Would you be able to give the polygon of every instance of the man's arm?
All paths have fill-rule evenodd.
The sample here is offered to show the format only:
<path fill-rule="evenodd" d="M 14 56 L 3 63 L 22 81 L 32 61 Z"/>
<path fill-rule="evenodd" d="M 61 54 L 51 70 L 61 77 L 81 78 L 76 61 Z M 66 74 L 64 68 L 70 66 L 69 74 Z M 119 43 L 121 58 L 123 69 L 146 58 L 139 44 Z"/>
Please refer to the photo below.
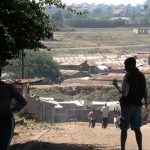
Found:
<path fill-rule="evenodd" d="M 17 112 L 24 108 L 25 107 L 27 103 L 25 99 L 13 85 L 11 85 L 11 89 L 13 98 L 17 101 L 17 103 L 15 107 L 13 108 L 12 109 L 13 112 L 17 111 Z"/>
<path fill-rule="evenodd" d="M 116 88 L 119 92 L 120 93 L 123 95 L 123 93 L 120 87 L 119 87 L 117 79 L 114 79 L 112 83 Z"/>
<path fill-rule="evenodd" d="M 147 99 L 148 95 L 147 91 L 147 87 L 145 87 L 144 102 L 145 108 L 149 107 L 148 106 L 148 100 Z"/>

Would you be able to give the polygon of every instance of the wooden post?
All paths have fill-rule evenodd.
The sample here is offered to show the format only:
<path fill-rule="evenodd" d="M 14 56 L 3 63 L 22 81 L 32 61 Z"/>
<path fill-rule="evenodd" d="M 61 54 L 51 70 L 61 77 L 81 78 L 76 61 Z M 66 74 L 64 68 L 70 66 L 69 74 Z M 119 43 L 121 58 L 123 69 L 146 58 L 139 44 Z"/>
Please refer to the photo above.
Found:
<path fill-rule="evenodd" d="M 0 81 L 1 81 L 2 69 L 2 67 L 0 67 Z"/>
<path fill-rule="evenodd" d="M 22 50 L 22 55 L 21 59 L 22 63 L 21 67 L 22 71 L 22 79 L 26 78 L 25 77 L 24 72 L 24 50 Z M 22 95 L 24 95 L 24 85 L 22 83 Z"/>

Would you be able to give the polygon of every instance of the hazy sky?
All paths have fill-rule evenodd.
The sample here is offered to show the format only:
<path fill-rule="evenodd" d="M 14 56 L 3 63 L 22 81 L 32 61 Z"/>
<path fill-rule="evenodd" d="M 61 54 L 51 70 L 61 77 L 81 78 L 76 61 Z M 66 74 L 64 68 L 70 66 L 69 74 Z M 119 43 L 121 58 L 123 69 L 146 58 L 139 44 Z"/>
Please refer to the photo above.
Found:
<path fill-rule="evenodd" d="M 101 4 L 103 3 L 108 4 L 117 4 L 115 5 L 122 4 L 126 4 L 124 5 L 130 4 L 134 5 L 141 4 L 145 4 L 143 3 L 147 1 L 145 0 L 63 0 L 61 1 L 67 4 L 71 4 L 74 3 L 78 4 L 83 3 L 87 3 L 92 4 L 90 3 Z"/>

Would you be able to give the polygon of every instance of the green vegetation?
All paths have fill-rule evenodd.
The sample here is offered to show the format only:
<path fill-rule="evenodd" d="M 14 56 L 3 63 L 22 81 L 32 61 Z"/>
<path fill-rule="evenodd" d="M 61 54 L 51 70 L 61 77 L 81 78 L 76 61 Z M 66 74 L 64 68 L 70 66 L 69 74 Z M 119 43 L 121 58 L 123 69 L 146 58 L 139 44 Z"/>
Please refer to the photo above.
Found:
<path fill-rule="evenodd" d="M 62 14 L 64 22 L 64 25 L 70 25 L 71 27 L 88 28 L 98 28 L 105 27 L 103 28 L 114 27 L 119 27 L 117 26 L 126 27 L 134 27 L 145 26 L 149 26 L 150 22 L 150 12 L 148 11 L 150 6 L 150 5 L 147 1 L 145 4 L 141 5 L 140 4 L 135 6 L 129 5 L 131 4 L 125 5 L 111 5 L 101 4 L 97 5 L 93 4 L 88 4 L 84 3 L 83 5 L 81 4 L 76 4 L 72 7 L 78 11 L 79 10 L 81 10 L 86 13 L 84 13 L 80 15 L 75 14 L 65 10 L 66 11 L 62 10 Z"/>
<path fill-rule="evenodd" d="M 62 4 L 60 0 L 55 1 L 53 0 L 40 0 L 38 3 L 34 0 L 10 0 L 12 1 L 6 0 L 1 0 L 0 3 L 0 7 L 1 11 L 0 16 L 1 20 L 0 25 L 0 43 L 1 47 L 0 64 L 0 74 L 3 67 L 7 65 L 9 60 L 24 56 L 24 49 L 28 49 L 29 50 L 33 49 L 36 50 L 44 45 L 41 43 L 41 39 L 50 38 L 52 34 L 50 33 L 55 30 L 55 26 L 52 23 L 52 19 L 44 12 L 45 8 L 45 4 L 54 5 L 58 7 L 63 8 L 66 6 Z"/>
<path fill-rule="evenodd" d="M 125 25 L 125 21 L 123 20 L 113 20 L 115 21 L 107 20 L 101 20 L 91 19 L 87 19 L 83 17 L 84 18 L 78 19 L 68 20 L 67 24 L 71 26 L 71 27 L 82 28 L 109 28 L 120 27 L 124 27 L 128 25 Z"/>
<path fill-rule="evenodd" d="M 72 100 L 74 96 L 79 95 L 80 95 L 80 99 L 84 99 L 88 101 L 94 101 L 92 100 L 99 101 L 116 101 L 118 100 L 120 95 L 119 95 L 118 91 L 114 88 L 95 88 L 79 87 L 81 88 L 76 87 L 76 88 L 71 90 L 71 86 L 70 88 L 60 88 L 42 89 L 33 89 L 33 93 L 37 93 L 35 94 L 45 97 L 55 97 L 53 98 L 57 101 L 63 101 Z M 78 98 L 79 100 L 79 97 Z"/>
<path fill-rule="evenodd" d="M 48 128 L 49 128 L 49 123 L 48 122 L 40 121 L 39 119 L 33 118 L 32 114 L 27 114 L 29 113 L 24 114 L 20 114 L 16 113 L 14 115 L 16 121 L 16 125 L 20 125 L 28 127 L 32 126 L 30 127 L 32 127 L 36 126 L 37 128 L 37 126 L 42 129 L 43 127 L 43 129 Z M 55 125 L 54 122 L 51 122 L 51 125 Z"/>
<path fill-rule="evenodd" d="M 51 82 L 59 82 L 61 76 L 58 65 L 57 64 L 53 59 L 50 53 L 46 52 L 36 51 L 30 51 L 26 50 L 25 52 L 26 56 L 25 55 L 24 62 L 25 78 L 43 77 L 48 79 L 48 81 L 51 80 Z M 14 78 L 21 78 L 21 59 L 16 59 L 12 61 L 11 60 L 11 65 L 8 65 L 6 66 L 4 71 L 6 72 L 10 72 L 14 73 Z"/>
<path fill-rule="evenodd" d="M 32 92 L 42 97 L 52 97 L 56 100 L 54 101 L 68 101 L 72 99 L 72 96 L 67 94 L 68 93 L 63 92 L 53 89 L 54 90 L 46 89 L 48 90 L 44 89 L 35 89 L 31 90 L 34 91 Z"/>

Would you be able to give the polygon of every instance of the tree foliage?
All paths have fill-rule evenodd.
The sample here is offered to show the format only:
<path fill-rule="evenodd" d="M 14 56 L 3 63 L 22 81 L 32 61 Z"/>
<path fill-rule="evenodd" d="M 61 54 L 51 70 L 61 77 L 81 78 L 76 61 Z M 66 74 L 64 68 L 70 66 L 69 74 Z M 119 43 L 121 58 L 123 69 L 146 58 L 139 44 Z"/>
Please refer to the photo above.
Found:
<path fill-rule="evenodd" d="M 121 19 L 119 20 L 109 21 L 111 20 L 101 20 L 89 19 L 83 18 L 81 19 L 73 19 L 68 21 L 67 24 L 68 24 L 73 27 L 82 28 L 107 28 L 118 27 L 125 26 L 125 21 Z"/>
<path fill-rule="evenodd" d="M 62 4 L 60 0 L 39 0 L 39 2 L 36 2 L 36 0 L 1 0 L 0 3 L 0 19 L 1 17 L 0 26 L 0 54 L 1 52 L 0 59 L 0 68 L 8 64 L 8 60 L 9 60 L 20 57 L 21 56 L 24 49 L 32 49 L 36 50 L 41 47 L 43 46 L 41 42 L 41 39 L 49 38 L 50 34 L 51 36 L 51 31 L 52 31 L 56 30 L 52 23 L 51 19 L 46 13 L 45 15 L 44 9 L 46 4 L 52 6 L 50 5 L 54 5 L 57 7 L 61 8 L 65 8 L 66 6 Z"/>
<path fill-rule="evenodd" d="M 124 24 L 120 24 L 121 27 L 125 27 L 123 26 L 130 27 L 136 27 L 141 26 L 145 27 L 149 26 L 150 22 L 150 13 L 149 9 L 150 5 L 147 3 L 141 5 L 139 4 L 135 6 L 129 5 L 131 4 L 125 5 L 115 5 L 97 4 L 99 5 L 92 4 L 88 4 L 84 3 L 86 4 L 75 4 L 74 7 L 75 8 L 84 10 L 86 13 L 86 9 L 88 14 L 78 16 L 73 14 L 68 13 L 68 12 L 63 10 L 64 21 L 66 21 L 65 24 L 66 26 L 69 25 L 73 27 L 84 27 L 89 28 L 94 26 L 96 28 L 102 28 L 106 26 L 104 25 L 103 27 L 103 22 L 101 25 L 100 21 L 101 22 L 109 21 L 105 23 L 107 24 L 106 25 L 111 27 L 110 25 L 111 25 L 110 21 L 111 19 L 114 20 L 114 19 L 119 21 L 120 18 L 124 20 Z M 78 21 L 79 18 L 82 20 L 86 19 L 89 22 L 85 21 L 85 27 L 79 19 Z M 111 26 L 114 27 L 118 27 L 118 24 L 115 24 L 115 23 Z M 118 11 L 118 13 L 115 12 Z M 74 24 L 72 23 L 73 21 L 74 23 Z M 95 20 L 94 22 L 92 21 Z M 79 22 L 79 26 L 78 24 Z"/>
<path fill-rule="evenodd" d="M 25 51 L 26 57 L 24 59 L 25 64 L 24 68 L 25 66 L 25 77 L 27 78 L 42 77 L 47 78 L 47 79 L 52 81 L 53 82 L 59 82 L 61 76 L 58 65 L 57 64 L 53 59 L 51 55 L 47 52 L 35 51 L 36 52 L 27 50 Z M 15 74 L 15 78 L 21 78 L 21 62 L 20 64 L 21 59 L 16 59 L 11 61 L 11 64 L 6 66 L 4 71 L 7 72 L 13 72 L 11 73 Z"/>

